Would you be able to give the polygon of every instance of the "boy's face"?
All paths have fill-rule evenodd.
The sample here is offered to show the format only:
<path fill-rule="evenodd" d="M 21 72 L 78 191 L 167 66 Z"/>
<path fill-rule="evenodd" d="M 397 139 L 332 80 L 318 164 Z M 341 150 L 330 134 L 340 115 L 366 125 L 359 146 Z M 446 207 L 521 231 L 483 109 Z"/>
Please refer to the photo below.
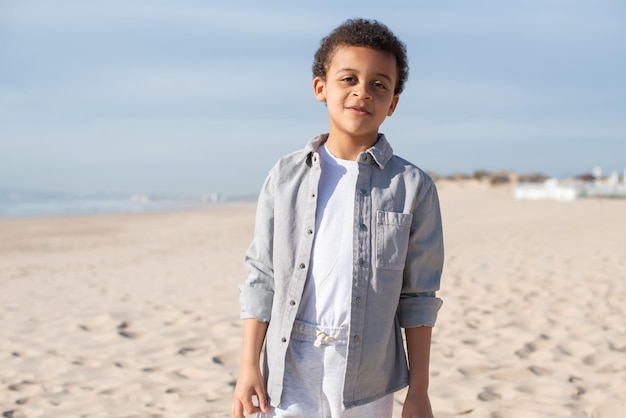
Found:
<path fill-rule="evenodd" d="M 330 136 L 337 140 L 347 140 L 361 144 L 365 142 L 371 145 L 376 141 L 379 127 L 387 116 L 391 116 L 399 100 L 399 96 L 394 94 L 397 78 L 397 66 L 395 57 L 391 54 L 366 47 L 356 46 L 340 46 L 334 51 L 327 69 L 325 80 L 319 77 L 315 78 L 313 82 L 314 93 L 319 101 L 326 102 L 330 121 Z"/>

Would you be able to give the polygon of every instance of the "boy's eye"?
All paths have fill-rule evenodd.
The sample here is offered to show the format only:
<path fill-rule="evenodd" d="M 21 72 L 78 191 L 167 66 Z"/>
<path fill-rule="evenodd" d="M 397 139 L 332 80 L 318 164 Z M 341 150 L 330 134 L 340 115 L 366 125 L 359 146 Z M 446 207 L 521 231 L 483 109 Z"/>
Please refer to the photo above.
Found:
<path fill-rule="evenodd" d="M 373 86 L 377 88 L 384 89 L 386 89 L 387 88 L 385 84 L 379 82 L 375 82 L 371 84 L 373 85 Z"/>
<path fill-rule="evenodd" d="M 349 76 L 342 78 L 342 81 L 351 83 L 356 81 L 356 78 Z"/>

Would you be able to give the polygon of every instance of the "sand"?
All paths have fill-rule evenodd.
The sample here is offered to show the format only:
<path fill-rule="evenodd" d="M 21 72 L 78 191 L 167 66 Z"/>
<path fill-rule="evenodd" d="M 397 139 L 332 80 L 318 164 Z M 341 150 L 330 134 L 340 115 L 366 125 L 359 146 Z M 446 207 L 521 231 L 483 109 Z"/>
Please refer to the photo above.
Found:
<path fill-rule="evenodd" d="M 241 329 L 237 285 L 245 276 L 241 258 L 253 234 L 254 204 L 240 204 L 191 212 L 10 220 L 0 221 L 0 416 L 6 417 L 227 417 L 238 365 Z M 447 253 L 441 296 L 445 301 L 433 337 L 430 394 L 436 417 L 489 417 L 494 418 L 579 417 L 616 418 L 626 416 L 626 200 L 580 200 L 571 202 L 513 201 L 510 190 L 469 183 L 440 183 Z M 396 417 L 401 409 L 402 392 L 397 394 Z"/>

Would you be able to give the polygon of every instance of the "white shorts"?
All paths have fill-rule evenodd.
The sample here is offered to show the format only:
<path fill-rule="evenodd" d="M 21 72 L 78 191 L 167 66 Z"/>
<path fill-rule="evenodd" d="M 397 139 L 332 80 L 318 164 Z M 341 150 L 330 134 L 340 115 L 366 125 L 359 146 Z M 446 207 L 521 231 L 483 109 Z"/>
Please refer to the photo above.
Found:
<path fill-rule="evenodd" d="M 342 400 L 346 362 L 348 328 L 335 328 L 321 327 L 296 320 L 293 329 L 286 357 L 285 371 L 281 404 L 266 414 L 257 414 L 257 418 L 283 417 L 306 418 L 391 418 L 393 409 L 393 394 L 389 394 L 367 404 L 345 409 Z"/>

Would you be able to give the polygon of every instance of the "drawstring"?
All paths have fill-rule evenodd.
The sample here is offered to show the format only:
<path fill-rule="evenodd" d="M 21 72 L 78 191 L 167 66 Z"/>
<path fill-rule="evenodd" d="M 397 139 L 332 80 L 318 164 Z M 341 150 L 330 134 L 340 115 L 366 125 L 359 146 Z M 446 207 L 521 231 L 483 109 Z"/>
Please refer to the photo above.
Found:
<path fill-rule="evenodd" d="M 328 344 L 334 341 L 335 337 L 330 336 L 323 332 L 319 330 L 316 330 L 316 339 L 313 345 L 316 347 L 320 347 L 323 344 Z"/>

